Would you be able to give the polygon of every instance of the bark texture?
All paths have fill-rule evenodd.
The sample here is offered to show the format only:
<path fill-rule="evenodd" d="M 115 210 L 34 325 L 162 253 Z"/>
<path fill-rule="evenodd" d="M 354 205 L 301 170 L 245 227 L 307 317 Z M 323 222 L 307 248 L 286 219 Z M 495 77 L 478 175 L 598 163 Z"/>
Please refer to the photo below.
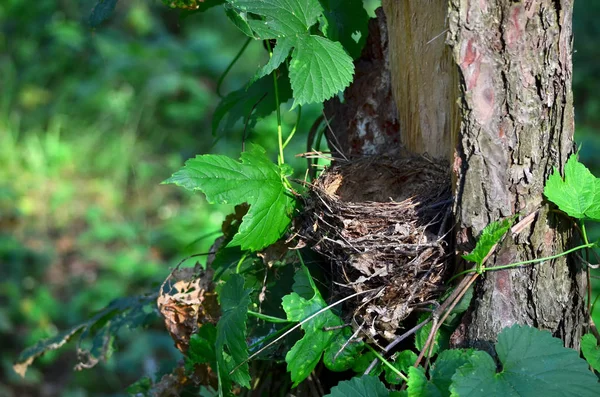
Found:
<path fill-rule="evenodd" d="M 461 92 L 460 105 L 461 124 L 453 168 L 458 180 L 456 217 L 458 222 L 457 243 L 458 251 L 471 249 L 474 239 L 489 222 L 518 213 L 525 215 L 540 208 L 533 224 L 514 238 L 508 237 L 486 266 L 494 266 L 556 254 L 568 248 L 572 240 L 570 222 L 548 213 L 548 207 L 543 201 L 543 189 L 545 181 L 555 166 L 562 168 L 573 148 L 574 116 L 571 86 L 572 72 L 572 0 L 528 0 L 517 2 L 509 0 L 450 0 L 448 41 L 459 69 Z M 516 323 L 525 324 L 548 330 L 565 341 L 566 345 L 577 349 L 585 324 L 585 274 L 574 262 L 563 257 L 556 260 L 510 270 L 487 272 L 478 283 L 473 308 L 453 337 L 454 344 L 488 348 L 502 328 Z"/>
<path fill-rule="evenodd" d="M 407 1 L 383 0 L 382 4 L 387 20 L 389 43 L 389 63 L 391 71 L 392 89 L 398 110 L 399 123 L 402 143 L 406 149 L 414 153 L 427 154 L 434 158 L 451 161 L 457 129 L 458 119 L 456 101 L 458 87 L 456 70 L 450 49 L 445 43 L 445 34 L 447 30 L 447 0 Z"/>

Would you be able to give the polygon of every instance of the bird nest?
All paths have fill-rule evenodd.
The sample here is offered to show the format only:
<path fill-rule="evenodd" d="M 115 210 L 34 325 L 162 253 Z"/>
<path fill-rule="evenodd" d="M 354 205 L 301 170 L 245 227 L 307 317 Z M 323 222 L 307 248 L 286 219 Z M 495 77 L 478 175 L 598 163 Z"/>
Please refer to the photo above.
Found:
<path fill-rule="evenodd" d="M 299 234 L 315 250 L 331 260 L 336 295 L 347 295 L 372 289 L 381 291 L 373 298 L 358 300 L 345 309 L 357 323 L 364 324 L 363 330 L 373 337 L 381 336 L 388 340 L 393 339 L 402 322 L 418 305 L 424 305 L 440 295 L 443 290 L 444 276 L 447 267 L 448 247 L 445 238 L 450 217 L 451 193 L 448 168 L 423 157 L 395 159 L 367 158 L 349 162 L 336 162 L 311 185 Z"/>

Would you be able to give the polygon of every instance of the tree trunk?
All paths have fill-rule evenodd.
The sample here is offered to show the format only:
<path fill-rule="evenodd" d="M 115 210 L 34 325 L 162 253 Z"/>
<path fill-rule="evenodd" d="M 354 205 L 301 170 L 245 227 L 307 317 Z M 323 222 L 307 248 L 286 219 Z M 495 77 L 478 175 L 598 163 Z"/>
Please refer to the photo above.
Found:
<path fill-rule="evenodd" d="M 574 117 L 571 85 L 572 71 L 572 0 L 533 0 L 518 2 L 507 0 L 481 1 L 451 0 L 449 14 L 449 40 L 460 75 L 461 122 L 454 167 L 457 177 L 457 248 L 459 252 L 472 245 L 473 240 L 490 221 L 517 214 L 526 215 L 539 209 L 534 222 L 517 236 L 507 238 L 504 243 L 488 261 L 487 266 L 497 266 L 560 253 L 570 247 L 572 227 L 569 220 L 550 214 L 543 200 L 544 183 L 555 166 L 562 168 L 573 148 Z M 495 340 L 499 330 L 515 323 L 526 324 L 548 330 L 565 341 L 566 346 L 578 349 L 585 322 L 585 273 L 573 261 L 563 258 L 509 270 L 487 272 L 478 284 L 472 309 L 454 336 L 456 344 L 482 347 Z"/>
<path fill-rule="evenodd" d="M 456 251 L 458 255 L 470 250 L 482 229 L 492 221 L 516 214 L 526 215 L 537 210 L 534 222 L 514 237 L 508 236 L 485 265 L 492 267 L 564 252 L 572 243 L 572 227 L 569 220 L 549 213 L 543 197 L 544 183 L 555 166 L 562 168 L 573 148 L 574 118 L 571 85 L 572 61 L 572 0 L 448 0 L 428 0 L 414 8 L 415 0 L 384 0 L 385 17 L 379 9 L 378 20 L 371 25 L 370 36 L 362 58 L 358 60 L 355 82 L 345 93 L 346 104 L 331 100 L 325 107 L 326 115 L 332 118 L 333 135 L 328 140 L 347 154 L 368 155 L 402 153 L 399 147 L 420 153 L 433 153 L 440 158 L 454 157 L 451 165 L 455 178 Z M 487 272 L 478 280 L 471 308 L 452 337 L 454 346 L 473 346 L 488 349 L 502 328 L 518 323 L 549 330 L 569 347 L 577 348 L 586 323 L 585 274 L 573 258 L 563 258 L 509 270 Z M 448 28 L 447 40 L 456 66 L 448 67 L 450 55 L 443 45 L 430 41 Z M 390 110 L 389 100 L 393 93 L 397 107 Z M 447 13 L 445 18 L 439 18 L 440 10 Z"/>

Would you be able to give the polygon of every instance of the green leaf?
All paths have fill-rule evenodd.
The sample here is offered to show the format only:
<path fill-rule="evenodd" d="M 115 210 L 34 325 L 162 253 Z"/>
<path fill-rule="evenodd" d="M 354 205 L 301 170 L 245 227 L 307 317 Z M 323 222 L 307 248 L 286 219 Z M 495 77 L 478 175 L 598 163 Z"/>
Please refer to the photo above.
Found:
<path fill-rule="evenodd" d="M 362 0 L 320 0 L 325 10 L 324 14 L 325 20 L 322 29 L 327 38 L 333 41 L 339 41 L 350 55 L 355 59 L 359 57 L 366 40 L 368 33 L 368 25 L 369 17 L 363 5 Z"/>
<path fill-rule="evenodd" d="M 262 17 L 262 19 L 256 20 L 248 20 L 249 24 L 261 39 L 272 39 L 307 32 L 311 26 L 315 24 L 319 16 L 324 12 L 318 0 L 227 0 L 231 5 L 245 12 L 257 15 Z"/>
<path fill-rule="evenodd" d="M 440 353 L 432 367 L 431 372 L 431 382 L 438 390 L 441 396 L 446 397 L 450 397 L 450 386 L 452 382 L 452 378 L 458 368 L 468 363 L 470 358 L 474 354 L 474 349 L 453 349 L 449 350 L 446 350 Z"/>
<path fill-rule="evenodd" d="M 488 395 L 493 396 L 504 396 L 585 397 L 600 396 L 600 385 L 595 375 L 587 369 L 587 364 L 575 351 L 564 347 L 560 339 L 553 338 L 549 332 L 525 326 L 516 325 L 505 329 L 499 334 L 496 351 L 502 366 L 502 372 L 496 373 L 497 365 L 486 352 L 473 352 L 468 363 L 459 368 L 452 378 L 451 393 L 463 397 Z"/>
<path fill-rule="evenodd" d="M 336 332 L 331 342 L 325 351 L 323 357 L 323 361 L 325 365 L 329 370 L 337 372 L 345 371 L 352 368 L 357 358 L 364 348 L 364 342 L 358 342 L 352 341 L 349 343 L 346 342 L 352 337 L 353 332 L 351 327 L 345 327 Z M 341 350 L 343 346 L 345 348 Z"/>
<path fill-rule="evenodd" d="M 224 6 L 225 13 L 229 20 L 241 31 L 248 36 L 253 38 L 255 37 L 249 24 L 245 13 L 238 12 L 237 10 L 229 6 Z"/>
<path fill-rule="evenodd" d="M 217 335 L 217 329 L 213 324 L 208 323 L 201 326 L 197 333 L 193 334 L 190 338 L 189 347 L 186 358 L 186 368 L 192 370 L 194 364 L 209 364 L 213 370 L 217 368 L 216 362 L 217 358 L 215 347 Z"/>
<path fill-rule="evenodd" d="M 235 274 L 230 278 L 221 291 L 220 300 L 222 314 L 220 319 L 217 324 L 215 347 L 217 354 L 217 361 L 219 373 L 222 377 L 229 377 L 234 381 L 243 386 L 249 388 L 250 386 L 250 379 L 248 363 L 242 364 L 233 374 L 227 375 L 237 366 L 248 359 L 248 348 L 246 342 L 246 330 L 247 310 L 250 303 L 250 297 L 251 289 L 244 289 L 244 279 L 241 275 Z"/>
<path fill-rule="evenodd" d="M 354 72 L 354 66 L 351 58 L 339 42 L 334 42 L 322 37 L 313 35 L 299 36 L 292 55 L 289 74 L 294 97 L 294 107 L 308 103 L 323 102 L 348 86 L 352 80 Z"/>
<path fill-rule="evenodd" d="M 321 358 L 323 351 L 327 349 L 335 335 L 333 330 L 327 331 L 323 328 L 340 326 L 342 322 L 331 310 L 327 310 L 310 320 L 302 324 L 301 328 L 305 331 L 305 335 L 289 350 L 285 357 L 294 387 L 309 376 Z M 306 299 L 294 292 L 283 297 L 282 305 L 289 321 L 302 321 L 327 306 L 319 291 L 311 280 L 314 295 L 310 299 Z M 303 266 L 297 271 L 301 273 L 301 277 L 311 278 L 307 268 Z M 306 286 L 306 281 L 301 283 Z"/>
<path fill-rule="evenodd" d="M 258 79 L 268 75 L 280 66 L 287 58 L 293 46 L 293 40 L 289 38 L 280 38 L 277 42 L 270 59 L 268 63 L 258 71 L 254 79 Z"/>
<path fill-rule="evenodd" d="M 121 298 L 111 301 L 109 305 L 98 312 L 87 321 L 55 336 L 41 341 L 21 352 L 13 366 L 14 371 L 23 376 L 27 369 L 35 359 L 41 356 L 48 351 L 57 350 L 79 334 L 77 349 L 80 350 L 81 356 L 89 360 L 86 364 L 98 362 L 107 358 L 107 354 L 111 351 L 110 347 L 120 329 L 125 328 L 132 329 L 147 322 L 148 318 L 154 316 L 146 311 L 148 307 L 156 305 L 156 298 L 150 295 Z M 87 349 L 83 347 L 84 343 L 92 346 Z"/>
<path fill-rule="evenodd" d="M 96 27 L 109 18 L 113 12 L 118 1 L 119 0 L 100 0 L 94 7 L 89 17 L 88 22 L 91 27 Z"/>
<path fill-rule="evenodd" d="M 163 183 L 172 183 L 190 190 L 200 190 L 205 194 L 209 203 L 236 204 L 247 202 L 250 206 L 248 213 L 244 217 L 238 231 L 228 246 L 240 246 L 245 250 L 259 250 L 273 243 L 281 237 L 289 225 L 295 201 L 288 193 L 282 181 L 283 177 L 287 176 L 283 168 L 275 165 L 266 157 L 264 149 L 256 145 L 251 145 L 249 150 L 241 154 L 241 163 L 222 155 L 201 155 L 187 161 L 184 167 Z"/>
<path fill-rule="evenodd" d="M 580 219 L 587 218 L 600 222 L 600 179 L 596 178 L 586 167 L 577 160 L 577 155 L 574 154 L 569 157 L 564 170 L 565 175 L 564 180 L 561 176 L 559 171 L 555 168 L 553 173 L 548 179 L 545 186 L 544 193 L 548 199 L 557 205 L 559 209 L 563 211 L 572 217 Z"/>
<path fill-rule="evenodd" d="M 280 68 L 280 73 L 278 77 L 279 103 L 275 101 L 274 83 L 272 77 L 266 76 L 252 83 L 252 81 L 245 87 L 232 92 L 223 98 L 216 108 L 213 116 L 212 125 L 212 129 L 213 135 L 229 131 L 240 118 L 247 124 L 247 128 L 252 129 L 255 125 L 257 120 L 266 117 L 276 110 L 277 106 L 288 101 L 292 96 L 292 92 L 286 68 Z"/>
<path fill-rule="evenodd" d="M 408 380 L 407 385 L 408 397 L 437 397 L 441 396 L 439 390 L 430 382 L 428 380 L 422 367 L 417 367 L 411 366 L 408 371 Z"/>
<path fill-rule="evenodd" d="M 367 351 L 356 358 L 355 362 L 352 368 L 353 371 L 357 373 L 364 373 L 369 366 L 372 361 L 376 358 L 375 354 L 371 351 Z M 384 371 L 384 365 L 379 360 L 373 370 L 372 369 L 369 375 L 378 376 Z"/>
<path fill-rule="evenodd" d="M 588 333 L 582 337 L 581 342 L 581 348 L 583 355 L 587 361 L 590 366 L 596 371 L 600 371 L 600 348 L 597 344 L 597 341 L 594 335 Z"/>
<path fill-rule="evenodd" d="M 493 221 L 484 228 L 479 237 L 473 251 L 467 255 L 463 255 L 463 259 L 474 262 L 481 266 L 484 260 L 494 245 L 498 243 L 510 228 L 516 217 L 511 217 L 500 221 Z"/>
<path fill-rule="evenodd" d="M 355 377 L 347 381 L 338 382 L 338 385 L 332 388 L 330 393 L 324 397 L 387 397 L 391 394 L 390 393 L 381 381 L 374 376 L 365 375 L 361 377 Z"/>
<path fill-rule="evenodd" d="M 430 322 L 418 330 L 415 335 L 415 345 L 416 349 L 420 351 L 424 349 L 426 343 L 432 328 L 432 322 Z M 429 347 L 424 357 L 430 357 L 434 355 L 439 351 L 440 347 L 440 339 L 441 337 L 439 329 L 435 335 L 433 339 L 433 348 L 430 353 L 429 355 L 430 349 Z M 427 319 L 427 317 L 431 314 L 425 313 L 420 316 L 418 321 L 419 323 Z"/>
<path fill-rule="evenodd" d="M 410 367 L 414 365 L 418 357 L 415 353 L 409 350 L 405 350 L 395 355 L 395 358 L 392 363 L 393 366 L 404 373 L 408 373 Z M 385 379 L 389 384 L 396 385 L 402 383 L 403 379 L 399 376 L 387 366 L 385 366 Z"/>

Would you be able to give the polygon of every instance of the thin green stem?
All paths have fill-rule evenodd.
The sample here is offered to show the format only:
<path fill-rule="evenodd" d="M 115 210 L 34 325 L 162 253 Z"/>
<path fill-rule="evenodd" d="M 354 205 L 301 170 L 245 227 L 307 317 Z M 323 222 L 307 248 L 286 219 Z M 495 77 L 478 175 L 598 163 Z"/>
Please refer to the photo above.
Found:
<path fill-rule="evenodd" d="M 238 262 L 237 266 L 236 267 L 236 273 L 239 274 L 241 269 L 241 267 L 248 254 L 247 252 L 243 254 L 243 255 Z"/>
<path fill-rule="evenodd" d="M 276 110 L 277 124 L 278 140 L 279 152 L 278 161 L 278 165 L 281 165 L 285 163 L 283 151 L 284 145 L 283 147 L 282 127 L 282 123 L 280 106 L 278 85 L 277 78 L 277 73 L 273 72 L 274 89 Z M 273 54 L 270 43 L 267 39 L 265 42 L 270 56 L 271 58 Z"/>
<path fill-rule="evenodd" d="M 284 319 L 283 319 L 276 317 L 267 315 L 249 310 L 246 310 L 248 314 L 262 320 L 273 323 L 292 323 L 294 322 Z"/>
<path fill-rule="evenodd" d="M 218 81 L 216 89 L 217 95 L 221 98 L 223 98 L 223 95 L 221 93 L 221 87 L 224 80 L 232 68 L 237 62 L 242 55 L 249 44 L 252 38 L 248 38 L 226 69 L 221 75 Z"/>
<path fill-rule="evenodd" d="M 283 144 L 283 149 L 285 149 L 291 140 L 295 133 L 297 129 L 300 122 L 301 117 L 301 113 L 302 107 L 298 105 L 298 109 L 296 122 L 292 130 L 286 140 Z"/>
<path fill-rule="evenodd" d="M 372 347 L 370 345 L 366 344 L 366 346 L 381 362 L 389 368 L 407 383 L 408 379 L 401 371 L 396 368 L 379 353 Z"/>
<path fill-rule="evenodd" d="M 581 225 L 582 235 L 584 239 L 584 243 L 587 244 L 589 244 L 589 242 L 586 231 L 585 224 L 584 220 L 582 218 L 581 221 Z"/>
<path fill-rule="evenodd" d="M 518 267 L 519 266 L 551 260 L 564 256 L 581 249 L 589 248 L 594 246 L 594 244 L 586 243 L 588 244 L 581 245 L 570 249 L 561 253 L 554 255 L 546 257 L 540 258 L 524 261 L 513 263 L 506 265 L 492 267 L 484 268 L 484 271 L 499 270 Z"/>

